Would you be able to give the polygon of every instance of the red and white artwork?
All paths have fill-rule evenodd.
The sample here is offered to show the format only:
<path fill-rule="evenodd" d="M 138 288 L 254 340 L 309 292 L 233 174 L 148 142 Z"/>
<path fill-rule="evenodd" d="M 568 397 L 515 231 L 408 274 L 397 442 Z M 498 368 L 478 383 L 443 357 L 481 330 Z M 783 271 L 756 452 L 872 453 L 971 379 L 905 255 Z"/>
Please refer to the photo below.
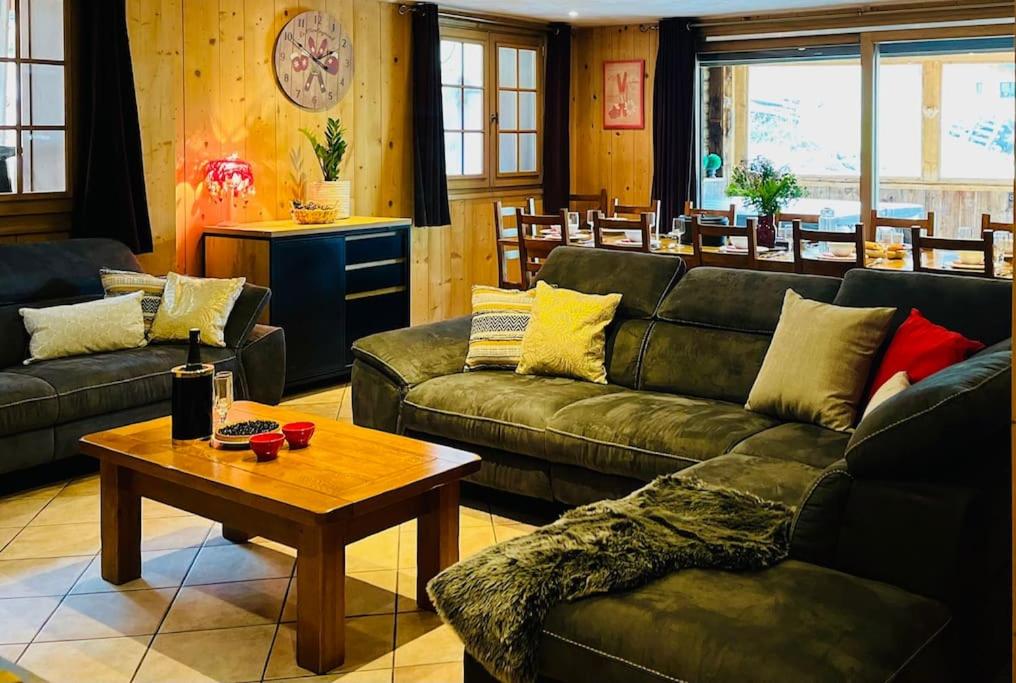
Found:
<path fill-rule="evenodd" d="M 605 129 L 641 129 L 645 128 L 644 109 L 644 82 L 645 64 L 644 60 L 604 61 L 603 114 L 603 124 Z"/>

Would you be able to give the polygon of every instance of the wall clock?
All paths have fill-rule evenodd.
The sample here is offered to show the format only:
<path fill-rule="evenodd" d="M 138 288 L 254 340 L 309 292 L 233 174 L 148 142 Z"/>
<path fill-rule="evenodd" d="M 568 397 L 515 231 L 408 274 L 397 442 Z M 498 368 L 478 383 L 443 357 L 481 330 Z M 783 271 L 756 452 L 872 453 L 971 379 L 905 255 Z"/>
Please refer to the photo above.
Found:
<path fill-rule="evenodd" d="M 302 108 L 312 111 L 322 111 L 330 109 L 342 99 L 352 82 L 353 74 L 353 52 L 352 43 L 343 26 L 329 13 L 317 11 L 307 11 L 297 15 L 285 25 L 276 40 L 274 51 L 274 70 L 279 87 L 293 103 Z"/>

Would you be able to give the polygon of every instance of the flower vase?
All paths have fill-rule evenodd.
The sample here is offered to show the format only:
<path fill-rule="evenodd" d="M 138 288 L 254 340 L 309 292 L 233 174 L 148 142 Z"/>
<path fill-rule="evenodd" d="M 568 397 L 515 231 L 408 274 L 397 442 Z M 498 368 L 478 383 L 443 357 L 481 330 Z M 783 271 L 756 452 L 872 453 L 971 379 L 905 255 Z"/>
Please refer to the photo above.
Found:
<path fill-rule="evenodd" d="M 310 201 L 323 205 L 333 206 L 338 210 L 337 219 L 349 218 L 351 214 L 351 181 L 345 180 L 335 181 L 315 181 L 310 184 L 308 195 Z"/>
<path fill-rule="evenodd" d="M 772 214 L 759 216 L 756 232 L 756 244 L 761 247 L 771 248 L 775 247 L 776 241 L 776 231 L 775 218 Z"/>

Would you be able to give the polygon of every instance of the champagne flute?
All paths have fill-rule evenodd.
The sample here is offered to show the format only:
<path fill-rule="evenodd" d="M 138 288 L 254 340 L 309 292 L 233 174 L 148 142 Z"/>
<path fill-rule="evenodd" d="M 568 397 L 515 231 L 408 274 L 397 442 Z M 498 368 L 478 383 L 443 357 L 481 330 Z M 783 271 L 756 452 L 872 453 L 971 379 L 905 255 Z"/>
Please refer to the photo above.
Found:
<path fill-rule="evenodd" d="M 685 222 L 680 218 L 674 218 L 672 222 L 673 232 L 677 234 L 678 246 L 682 246 L 683 242 L 683 238 L 686 232 L 686 227 Z"/>
<path fill-rule="evenodd" d="M 219 371 L 213 377 L 213 404 L 217 421 L 215 431 L 218 431 L 225 423 L 233 402 L 233 374 L 229 371 Z"/>

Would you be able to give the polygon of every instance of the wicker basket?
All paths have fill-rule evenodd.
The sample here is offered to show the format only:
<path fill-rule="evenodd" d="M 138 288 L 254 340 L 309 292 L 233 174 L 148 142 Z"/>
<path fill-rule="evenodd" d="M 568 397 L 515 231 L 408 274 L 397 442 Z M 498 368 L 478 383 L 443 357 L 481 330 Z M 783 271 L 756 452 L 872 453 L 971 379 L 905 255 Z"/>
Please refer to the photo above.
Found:
<path fill-rule="evenodd" d="M 338 215 L 338 207 L 331 207 L 329 208 L 319 208 L 315 209 L 293 208 L 291 214 L 294 221 L 299 224 L 323 224 L 335 222 Z"/>

